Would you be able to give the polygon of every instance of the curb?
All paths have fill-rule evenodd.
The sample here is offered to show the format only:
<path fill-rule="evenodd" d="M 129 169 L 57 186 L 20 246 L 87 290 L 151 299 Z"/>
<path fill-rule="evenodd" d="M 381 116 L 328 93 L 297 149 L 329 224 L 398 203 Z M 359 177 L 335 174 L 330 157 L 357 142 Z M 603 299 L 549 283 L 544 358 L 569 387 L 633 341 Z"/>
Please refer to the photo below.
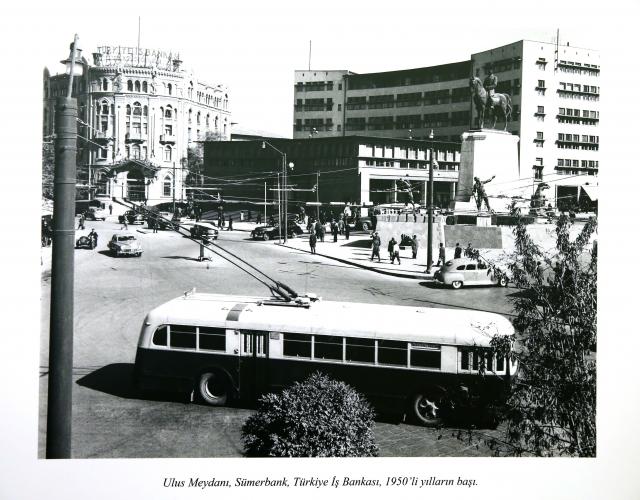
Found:
<path fill-rule="evenodd" d="M 381 269 L 372 268 L 368 266 L 345 259 L 340 258 L 319 253 L 312 254 L 310 251 L 282 244 L 278 246 L 284 247 L 313 255 L 317 255 L 323 257 L 366 270 L 377 273 L 395 277 L 427 281 L 434 281 L 433 275 L 425 275 L 400 273 Z"/>

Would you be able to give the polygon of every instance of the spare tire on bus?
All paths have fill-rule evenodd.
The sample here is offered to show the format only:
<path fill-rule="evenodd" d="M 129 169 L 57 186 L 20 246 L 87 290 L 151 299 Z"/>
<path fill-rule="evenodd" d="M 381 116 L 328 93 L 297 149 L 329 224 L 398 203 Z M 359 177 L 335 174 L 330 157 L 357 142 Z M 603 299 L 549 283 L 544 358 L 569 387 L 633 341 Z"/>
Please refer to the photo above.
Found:
<path fill-rule="evenodd" d="M 446 403 L 444 393 L 437 389 L 429 389 L 413 396 L 411 407 L 414 419 L 420 424 L 429 427 L 433 427 L 441 425 L 443 420 L 443 415 L 446 410 L 445 407 Z"/>
<path fill-rule="evenodd" d="M 201 400 L 210 406 L 225 406 L 229 398 L 229 385 L 226 376 L 219 372 L 213 371 L 207 371 L 200 376 L 198 383 L 198 390 Z"/>

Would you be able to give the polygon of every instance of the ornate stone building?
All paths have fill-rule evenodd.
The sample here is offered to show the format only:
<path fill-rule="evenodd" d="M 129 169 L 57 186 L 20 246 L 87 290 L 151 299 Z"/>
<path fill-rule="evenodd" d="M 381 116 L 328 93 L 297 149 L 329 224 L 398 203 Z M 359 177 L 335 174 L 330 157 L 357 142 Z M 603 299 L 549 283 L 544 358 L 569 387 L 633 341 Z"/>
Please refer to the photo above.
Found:
<path fill-rule="evenodd" d="M 152 205 L 185 198 L 184 181 L 186 174 L 188 148 L 206 138 L 229 139 L 231 131 L 231 119 L 228 89 L 222 85 L 214 85 L 198 80 L 194 74 L 184 70 L 178 54 L 137 48 L 108 46 L 98 48 L 93 55 L 93 65 L 83 58 L 85 69 L 83 76 L 74 78 L 73 94 L 78 100 L 78 199 L 108 199 L 112 197 L 126 198 Z M 65 96 L 69 78 L 65 75 L 50 76 L 45 68 L 44 88 L 43 131 L 46 138 L 54 133 L 55 97 Z"/>

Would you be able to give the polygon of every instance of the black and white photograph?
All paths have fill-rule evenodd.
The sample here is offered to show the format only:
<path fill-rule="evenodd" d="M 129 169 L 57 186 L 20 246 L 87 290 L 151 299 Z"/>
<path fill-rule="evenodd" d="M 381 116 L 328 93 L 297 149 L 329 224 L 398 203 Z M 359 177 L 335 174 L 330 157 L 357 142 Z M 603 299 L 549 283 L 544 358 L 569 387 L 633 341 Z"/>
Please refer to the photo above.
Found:
<path fill-rule="evenodd" d="M 256 2 L 175 4 L 167 2 L 31 3 L 2 8 L 9 121 L 3 125 L 8 223 L 3 294 L 10 314 L 4 383 L 8 393 L 0 498 L 219 498 L 333 496 L 464 498 L 514 494 L 526 498 L 638 498 L 638 391 L 632 354 L 638 347 L 633 296 L 637 273 L 625 250 L 636 248 L 633 200 L 637 178 L 633 127 L 637 6 L 632 2 L 416 2 Z"/>

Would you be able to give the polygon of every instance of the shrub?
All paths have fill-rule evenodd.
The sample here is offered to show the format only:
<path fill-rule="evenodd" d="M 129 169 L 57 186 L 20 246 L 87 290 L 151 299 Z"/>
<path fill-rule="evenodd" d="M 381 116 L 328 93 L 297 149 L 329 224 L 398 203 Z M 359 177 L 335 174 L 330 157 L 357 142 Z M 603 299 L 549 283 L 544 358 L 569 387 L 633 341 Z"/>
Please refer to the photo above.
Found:
<path fill-rule="evenodd" d="M 306 457 L 356 457 L 377 456 L 378 448 L 374 441 L 373 430 L 374 413 L 369 405 L 359 393 L 341 381 L 336 381 L 321 373 L 316 372 L 303 382 L 297 382 L 290 388 L 279 394 L 267 394 L 259 399 L 257 412 L 246 420 L 242 428 L 242 434 L 246 455 L 251 456 Z"/>

